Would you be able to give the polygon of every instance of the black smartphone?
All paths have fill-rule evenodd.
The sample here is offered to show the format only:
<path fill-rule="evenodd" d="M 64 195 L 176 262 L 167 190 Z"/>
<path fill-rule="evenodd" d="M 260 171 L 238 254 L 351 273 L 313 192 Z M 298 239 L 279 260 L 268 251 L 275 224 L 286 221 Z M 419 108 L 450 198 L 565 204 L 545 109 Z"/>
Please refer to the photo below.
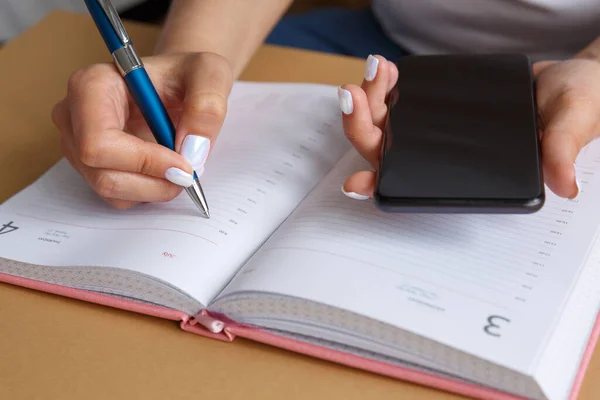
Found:
<path fill-rule="evenodd" d="M 518 54 L 486 55 L 442 55 L 402 57 L 397 63 L 399 79 L 387 98 L 388 112 L 385 124 L 374 198 L 378 208 L 387 212 L 454 213 L 530 213 L 538 210 L 544 205 L 545 197 L 541 158 L 540 137 L 538 131 L 534 80 L 531 62 L 527 56 Z"/>

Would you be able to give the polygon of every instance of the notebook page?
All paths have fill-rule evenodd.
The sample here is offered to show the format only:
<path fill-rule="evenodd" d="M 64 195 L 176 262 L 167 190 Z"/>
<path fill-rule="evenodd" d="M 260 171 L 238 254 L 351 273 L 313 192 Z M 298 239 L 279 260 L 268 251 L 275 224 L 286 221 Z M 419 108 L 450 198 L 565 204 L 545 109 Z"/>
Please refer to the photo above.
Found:
<path fill-rule="evenodd" d="M 244 83 L 235 84 L 231 95 L 228 116 L 201 179 L 211 212 L 211 220 L 201 218 L 185 192 L 171 202 L 160 204 L 144 204 L 127 211 L 114 210 L 98 198 L 66 161 L 61 161 L 36 183 L 2 205 L 0 209 L 0 228 L 6 225 L 0 235 L 0 257 L 29 263 L 57 266 L 98 266 L 117 267 L 147 274 L 173 285 L 205 304 L 221 289 L 236 271 L 267 238 L 350 147 L 342 132 L 336 88 L 328 86 Z"/>
<path fill-rule="evenodd" d="M 598 176 L 600 161 L 600 143 L 594 142 L 582 153 L 577 165 L 582 191 L 578 199 L 571 201 L 558 198 L 548 191 L 546 204 L 540 212 L 530 215 L 391 215 L 377 211 L 371 203 L 348 199 L 340 193 L 340 185 L 349 174 L 366 166 L 352 150 L 307 198 L 286 222 L 245 266 L 217 300 L 223 299 L 228 295 L 247 291 L 277 293 L 315 301 L 370 317 L 518 371 L 528 371 L 547 335 L 559 315 L 563 302 L 578 274 L 597 229 L 600 217 L 597 206 L 600 195 Z"/>

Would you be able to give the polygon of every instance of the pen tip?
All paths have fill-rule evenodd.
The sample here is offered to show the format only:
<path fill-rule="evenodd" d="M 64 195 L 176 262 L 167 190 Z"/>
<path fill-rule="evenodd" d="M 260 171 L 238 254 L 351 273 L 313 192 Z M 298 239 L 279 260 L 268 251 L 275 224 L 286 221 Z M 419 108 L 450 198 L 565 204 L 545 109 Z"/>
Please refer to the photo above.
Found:
<path fill-rule="evenodd" d="M 208 219 L 210 219 L 210 214 L 206 200 L 202 188 L 199 183 L 197 177 L 191 187 L 185 188 L 188 194 L 202 214 Z"/>

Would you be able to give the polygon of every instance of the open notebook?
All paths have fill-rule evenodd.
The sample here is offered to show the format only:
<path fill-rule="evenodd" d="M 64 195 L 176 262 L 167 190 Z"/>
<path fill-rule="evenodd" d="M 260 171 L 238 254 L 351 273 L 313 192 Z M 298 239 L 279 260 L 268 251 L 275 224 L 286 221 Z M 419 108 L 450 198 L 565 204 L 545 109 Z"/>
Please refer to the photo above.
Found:
<path fill-rule="evenodd" d="M 238 83 L 231 94 L 228 117 L 201 180 L 213 214 L 209 221 L 200 217 L 185 193 L 169 203 L 141 205 L 125 212 L 110 208 L 95 195 L 66 161 L 59 162 L 38 181 L 0 206 L 0 281 L 180 321 L 184 330 L 227 341 L 241 336 L 366 370 L 478 398 L 493 399 L 525 398 L 554 399 L 575 398 L 597 334 L 594 328 L 600 297 L 600 255 L 596 240 L 600 219 L 600 146 L 594 141 L 579 156 L 577 168 L 582 191 L 577 200 L 561 200 L 550 193 L 542 211 L 531 215 L 385 215 L 368 202 L 352 200 L 340 193 L 341 184 L 348 175 L 366 166 L 343 135 L 335 87 L 303 84 Z"/>

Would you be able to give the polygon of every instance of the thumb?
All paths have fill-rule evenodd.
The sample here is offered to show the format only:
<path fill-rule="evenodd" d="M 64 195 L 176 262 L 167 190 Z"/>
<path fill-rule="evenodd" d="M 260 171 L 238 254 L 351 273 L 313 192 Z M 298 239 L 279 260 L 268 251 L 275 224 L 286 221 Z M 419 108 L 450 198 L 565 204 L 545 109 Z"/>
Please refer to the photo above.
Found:
<path fill-rule="evenodd" d="M 177 127 L 175 146 L 181 155 L 189 161 L 193 168 L 199 175 L 202 173 L 204 164 L 223 124 L 227 110 L 227 100 L 233 84 L 233 75 L 229 64 L 226 59 L 216 54 L 208 53 L 202 53 L 190 57 L 183 65 L 183 81 L 185 93 L 183 102 L 182 111 Z"/>
<path fill-rule="evenodd" d="M 575 161 L 581 149 L 595 137 L 598 123 L 596 114 L 588 102 L 581 102 L 569 101 L 565 106 L 559 105 L 555 108 L 555 112 L 547 123 L 543 131 L 542 140 L 543 167 L 546 184 L 556 195 L 566 198 L 575 198 L 579 192 L 576 174 Z"/>

